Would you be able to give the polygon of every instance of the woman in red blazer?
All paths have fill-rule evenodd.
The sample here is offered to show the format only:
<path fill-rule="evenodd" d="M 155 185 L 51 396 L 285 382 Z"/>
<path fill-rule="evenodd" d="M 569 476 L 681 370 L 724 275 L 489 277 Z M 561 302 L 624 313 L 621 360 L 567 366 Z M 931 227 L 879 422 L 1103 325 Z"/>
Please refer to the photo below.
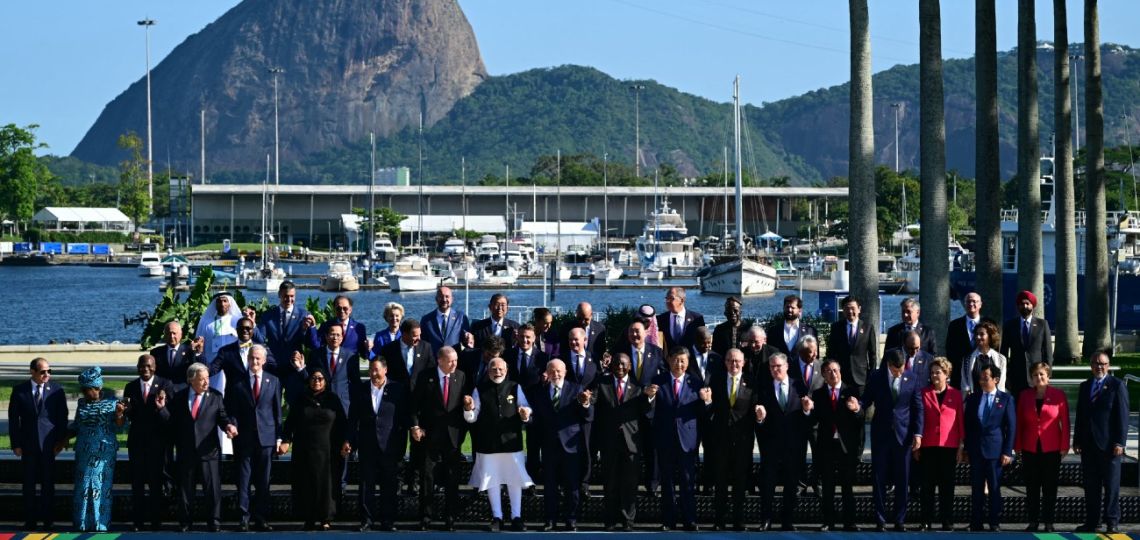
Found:
<path fill-rule="evenodd" d="M 929 364 L 931 384 L 922 390 L 921 396 L 923 405 L 924 425 L 920 449 L 915 451 L 915 456 L 922 468 L 922 505 L 923 523 L 919 530 L 928 530 L 933 528 L 935 489 L 939 492 L 939 514 L 943 530 L 953 530 L 953 506 L 956 462 L 961 460 L 964 437 L 963 414 L 964 399 L 960 391 L 947 385 L 953 370 L 950 363 L 945 357 L 938 357 Z"/>
<path fill-rule="evenodd" d="M 1066 394 L 1059 389 L 1048 385 L 1052 369 L 1048 364 L 1041 362 L 1033 365 L 1030 371 L 1030 377 L 1033 387 L 1022 390 L 1017 399 L 1016 437 L 1013 447 L 1022 461 L 1027 493 L 1028 526 L 1025 531 L 1038 531 L 1040 517 L 1045 517 L 1044 531 L 1050 532 L 1054 531 L 1052 522 L 1057 494 L 1057 477 L 1062 456 L 1068 452 L 1070 439 L 1069 410 Z"/>

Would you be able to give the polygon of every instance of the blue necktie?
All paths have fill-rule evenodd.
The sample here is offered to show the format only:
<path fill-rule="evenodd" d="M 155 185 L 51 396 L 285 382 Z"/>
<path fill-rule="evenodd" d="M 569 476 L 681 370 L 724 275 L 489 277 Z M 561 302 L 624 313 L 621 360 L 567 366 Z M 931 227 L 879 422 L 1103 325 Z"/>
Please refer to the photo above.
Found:
<path fill-rule="evenodd" d="M 992 407 L 992 395 L 987 393 L 985 396 L 985 402 L 983 407 L 981 420 L 984 422 L 988 420 Z"/>

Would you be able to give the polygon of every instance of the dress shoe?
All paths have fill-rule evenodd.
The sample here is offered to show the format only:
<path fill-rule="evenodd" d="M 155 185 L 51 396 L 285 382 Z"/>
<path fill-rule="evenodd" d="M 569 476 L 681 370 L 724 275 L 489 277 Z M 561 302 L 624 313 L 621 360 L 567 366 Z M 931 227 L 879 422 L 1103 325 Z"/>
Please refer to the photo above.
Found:
<path fill-rule="evenodd" d="M 372 529 L 372 523 L 370 522 L 362 522 L 359 526 L 359 531 L 362 532 L 366 532 Z"/>
<path fill-rule="evenodd" d="M 37 527 L 36 522 L 32 521 L 28 522 L 25 522 L 23 526 L 23 530 L 28 531 L 35 531 Z"/>
<path fill-rule="evenodd" d="M 781 526 L 781 531 L 788 532 L 795 532 L 797 531 L 797 527 L 793 524 L 789 523 L 786 523 Z"/>
<path fill-rule="evenodd" d="M 1046 523 L 1043 528 L 1044 533 L 1045 532 L 1055 532 L 1054 524 L 1050 523 Z"/>
<path fill-rule="evenodd" d="M 688 523 L 683 526 L 685 531 L 690 532 L 696 532 L 700 530 L 699 526 L 695 523 Z"/>
<path fill-rule="evenodd" d="M 614 524 L 605 524 L 603 530 L 607 532 L 614 532 L 618 530 L 618 526 Z"/>
<path fill-rule="evenodd" d="M 885 523 L 877 523 L 875 529 L 876 532 L 885 532 L 886 528 Z"/>
<path fill-rule="evenodd" d="M 713 530 L 716 531 L 722 531 L 726 530 L 726 526 L 723 524 L 718 523 L 713 525 Z"/>
<path fill-rule="evenodd" d="M 216 533 L 221 531 L 221 527 L 216 524 L 212 524 L 207 527 L 207 531 L 211 533 Z"/>
<path fill-rule="evenodd" d="M 527 530 L 526 524 L 521 517 L 514 517 L 511 521 L 511 530 L 515 532 L 523 532 Z"/>
<path fill-rule="evenodd" d="M 859 532 L 860 528 L 857 525 L 853 524 L 848 524 L 844 526 L 842 530 L 845 532 Z"/>
<path fill-rule="evenodd" d="M 143 530 L 143 526 L 138 524 L 136 524 L 132 526 L 131 531 L 134 532 L 139 532 Z"/>
<path fill-rule="evenodd" d="M 990 531 L 993 532 L 999 532 L 1002 530 L 999 524 L 994 524 L 990 526 Z"/>
<path fill-rule="evenodd" d="M 676 526 L 671 524 L 662 524 L 660 530 L 664 532 L 675 530 Z"/>
<path fill-rule="evenodd" d="M 1115 524 L 1107 524 L 1106 529 L 1106 534 L 1116 534 L 1120 532 L 1119 527 Z"/>
<path fill-rule="evenodd" d="M 941 526 L 941 531 L 948 532 L 952 532 L 954 528 L 952 523 L 943 523 Z"/>
<path fill-rule="evenodd" d="M 190 530 L 191 526 L 190 524 L 181 524 L 179 527 L 179 531 L 182 532 L 187 532 Z"/>
<path fill-rule="evenodd" d="M 444 525 L 444 531 L 455 531 L 456 529 L 455 525 L 455 521 L 453 517 L 446 517 Z"/>
<path fill-rule="evenodd" d="M 241 532 L 249 532 L 250 528 L 249 522 L 247 521 L 241 521 L 238 527 L 238 531 Z"/>
<path fill-rule="evenodd" d="M 906 532 L 907 528 L 905 524 L 903 523 L 896 523 L 893 528 L 894 533 L 895 532 Z"/>
<path fill-rule="evenodd" d="M 271 532 L 274 530 L 272 526 L 265 522 L 258 522 L 253 525 L 254 530 L 261 532 Z"/>
<path fill-rule="evenodd" d="M 430 518 L 421 518 L 420 522 L 418 527 L 420 531 L 425 531 L 429 529 L 431 524 Z"/>
<path fill-rule="evenodd" d="M 634 524 L 632 523 L 626 523 L 622 526 L 622 530 L 626 532 L 632 532 L 634 529 Z"/>
<path fill-rule="evenodd" d="M 984 528 L 979 524 L 971 524 L 968 530 L 971 532 L 984 532 Z"/>
<path fill-rule="evenodd" d="M 396 526 L 391 522 L 384 522 L 380 524 L 378 531 L 385 532 L 396 532 L 397 530 Z M 374 525 L 373 530 L 377 530 L 377 529 Z"/>
<path fill-rule="evenodd" d="M 1037 532 L 1039 529 L 1039 524 L 1035 522 L 1033 522 L 1028 524 L 1028 525 L 1024 530 L 1024 532 Z"/>
<path fill-rule="evenodd" d="M 490 523 L 489 528 L 490 532 L 500 532 L 502 524 L 502 518 L 493 518 Z"/>
<path fill-rule="evenodd" d="M 568 532 L 575 532 L 578 530 L 577 525 L 575 521 L 571 521 L 566 524 L 566 526 L 565 530 Z"/>
<path fill-rule="evenodd" d="M 763 531 L 767 531 L 771 529 L 771 523 L 769 520 L 765 520 L 761 522 L 760 523 L 757 530 L 763 532 Z"/>
<path fill-rule="evenodd" d="M 917 531 L 922 532 L 928 531 L 932 529 L 932 525 L 925 523 L 920 523 L 916 528 Z"/>
<path fill-rule="evenodd" d="M 1096 532 L 1096 525 L 1094 524 L 1085 523 L 1074 528 L 1074 532 L 1082 532 L 1087 533 L 1092 532 Z"/>
<path fill-rule="evenodd" d="M 835 530 L 836 530 L 834 526 L 834 525 L 829 524 L 825 524 L 821 526 L 820 531 L 823 532 L 831 532 Z"/>
<path fill-rule="evenodd" d="M 747 530 L 747 528 L 744 524 L 740 523 L 742 524 L 737 524 L 733 525 L 732 530 L 735 532 L 743 532 Z"/>
<path fill-rule="evenodd" d="M 553 521 L 549 521 L 545 522 L 541 529 L 544 532 L 549 532 L 554 530 L 555 528 Z"/>
<path fill-rule="evenodd" d="M 319 530 L 324 531 L 330 531 L 332 527 L 331 528 L 331 523 L 328 522 L 324 522 L 319 526 Z"/>

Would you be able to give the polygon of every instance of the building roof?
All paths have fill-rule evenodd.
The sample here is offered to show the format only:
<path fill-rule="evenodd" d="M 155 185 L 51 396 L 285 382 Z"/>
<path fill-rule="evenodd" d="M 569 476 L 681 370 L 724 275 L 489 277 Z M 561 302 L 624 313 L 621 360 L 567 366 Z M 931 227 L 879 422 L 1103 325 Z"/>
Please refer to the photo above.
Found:
<path fill-rule="evenodd" d="M 33 216 L 33 221 L 83 222 L 110 223 L 129 223 L 131 219 L 116 208 L 94 208 L 72 207 L 44 207 Z"/>
<path fill-rule="evenodd" d="M 430 234 L 435 233 L 450 233 L 466 226 L 467 230 L 483 233 L 494 234 L 506 234 L 506 221 L 504 217 L 492 215 L 469 215 L 465 217 L 461 215 L 423 215 L 423 232 Z M 418 215 L 407 215 L 400 224 L 401 231 L 412 232 L 420 232 L 419 226 L 420 220 Z"/>
<path fill-rule="evenodd" d="M 538 235 L 558 235 L 560 230 L 562 235 L 583 235 L 598 236 L 598 228 L 595 222 L 574 222 L 564 221 L 560 224 L 556 221 L 540 221 L 538 222 L 524 222 L 521 226 L 521 231 Z"/>
<path fill-rule="evenodd" d="M 766 197 L 804 197 L 847 198 L 848 187 L 817 187 L 797 186 L 793 187 L 743 187 L 743 195 L 747 197 L 761 196 Z M 327 184 L 305 185 L 283 184 L 270 187 L 271 192 L 283 195 L 368 195 L 369 185 L 347 185 Z M 425 196 L 443 195 L 494 196 L 503 197 L 509 189 L 504 186 L 424 185 L 421 190 Z M 555 186 L 522 186 L 509 188 L 511 195 L 526 199 L 534 195 L 553 196 L 560 191 L 563 196 L 599 195 L 601 190 L 598 186 L 563 186 L 559 189 Z M 259 195 L 262 191 L 261 184 L 196 184 L 192 187 L 194 195 Z M 717 186 L 698 187 L 671 187 L 659 190 L 662 195 L 693 196 L 725 196 L 725 188 Z M 655 191 L 652 186 L 609 186 L 608 191 L 609 196 L 652 195 Z M 416 195 L 420 189 L 419 185 L 399 186 L 386 185 L 376 192 L 376 196 L 395 195 Z"/>

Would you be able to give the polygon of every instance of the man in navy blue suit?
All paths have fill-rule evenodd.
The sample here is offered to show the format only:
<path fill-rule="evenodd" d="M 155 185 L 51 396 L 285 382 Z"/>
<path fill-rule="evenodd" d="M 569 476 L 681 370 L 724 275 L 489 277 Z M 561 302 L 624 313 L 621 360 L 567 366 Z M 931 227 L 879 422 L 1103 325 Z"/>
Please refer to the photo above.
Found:
<path fill-rule="evenodd" d="M 558 359 L 552 359 L 546 365 L 546 384 L 532 390 L 535 419 L 533 436 L 541 440 L 543 479 L 546 520 L 543 530 L 550 531 L 561 517 L 568 530 L 575 530 L 580 511 L 581 455 L 587 451 L 587 445 L 585 425 L 593 421 L 594 411 L 590 391 L 566 378 L 566 364 Z M 562 497 L 558 496 L 561 488 Z"/>
<path fill-rule="evenodd" d="M 570 346 L 569 341 L 571 332 L 575 327 L 585 330 L 585 348 L 589 353 L 590 357 L 596 362 L 600 362 L 605 352 L 606 334 L 605 326 L 601 323 L 593 320 L 593 313 L 591 304 L 587 302 L 580 302 L 576 309 L 576 318 L 564 324 L 560 330 L 561 340 L 559 348 L 559 357 L 566 361 L 566 354 Z M 567 365 L 568 373 L 572 367 Z"/>
<path fill-rule="evenodd" d="M 437 309 L 426 314 L 421 318 L 420 322 L 423 333 L 422 339 L 426 341 L 431 345 L 433 353 L 435 355 L 442 346 L 449 346 L 458 349 L 461 343 L 466 343 L 466 337 L 470 332 L 470 322 L 467 316 L 461 310 L 453 309 L 453 293 L 449 287 L 442 286 L 437 289 L 435 298 Z"/>
<path fill-rule="evenodd" d="M 626 338 L 625 343 L 615 346 L 611 354 L 615 357 L 619 354 L 625 354 L 630 357 L 631 365 L 630 377 L 641 387 L 648 386 L 656 376 L 665 372 L 665 355 L 661 348 L 645 341 L 646 327 L 640 320 L 636 319 L 628 326 Z"/>
<path fill-rule="evenodd" d="M 268 351 L 264 345 L 257 344 L 251 346 L 248 356 L 248 372 L 239 378 L 229 379 L 227 374 L 227 384 L 224 402 L 227 410 L 233 420 L 240 428 L 240 433 L 234 442 L 235 459 L 238 464 L 237 488 L 240 517 L 239 531 L 248 531 L 252 520 L 254 529 L 271 532 L 272 528 L 268 523 L 270 474 L 273 454 L 278 452 L 281 442 L 280 434 L 282 425 L 281 401 L 282 389 L 277 377 L 266 371 Z M 256 496 L 250 506 L 250 492 L 255 485 Z M 243 319 L 238 326 L 250 322 Z"/>
<path fill-rule="evenodd" d="M 885 368 L 888 362 L 888 357 L 892 355 L 901 355 L 904 360 L 904 371 L 912 373 L 924 386 L 930 382 L 929 367 L 934 358 L 930 353 L 923 349 L 922 338 L 917 332 L 912 331 L 903 335 L 901 339 L 901 346 L 897 348 L 886 349 L 882 360 L 879 369 Z"/>
<path fill-rule="evenodd" d="M 923 429 L 923 411 L 920 392 L 923 385 L 912 375 L 905 372 L 902 356 L 892 356 L 885 369 L 876 370 L 868 378 L 868 384 L 860 399 L 849 397 L 847 403 L 848 409 L 856 413 L 873 405 L 875 410 L 871 426 L 872 465 L 873 475 L 873 498 L 878 531 L 883 531 L 891 515 L 886 510 L 887 486 L 894 486 L 894 508 L 893 519 L 895 531 L 905 532 L 905 521 L 908 496 L 908 485 L 912 451 L 920 448 Z"/>
<path fill-rule="evenodd" d="M 156 366 L 156 375 L 170 381 L 176 390 L 186 387 L 186 370 L 190 364 L 200 361 L 204 345 L 204 339 L 200 337 L 191 342 L 182 343 L 183 329 L 179 321 L 169 321 L 164 328 L 163 345 L 153 348 L 149 353 L 155 358 Z"/>
<path fill-rule="evenodd" d="M 935 344 L 937 337 L 934 329 L 924 324 L 920 319 L 921 308 L 919 302 L 911 297 L 907 297 L 900 303 L 901 321 L 887 329 L 884 345 L 885 350 L 904 347 L 904 337 L 911 332 L 918 333 L 920 340 L 920 349 L 931 355 L 935 354 Z"/>
<path fill-rule="evenodd" d="M 125 414 L 130 422 L 127 442 L 132 484 L 132 497 L 134 532 L 141 530 L 149 517 L 152 530 L 159 530 L 161 523 L 161 516 L 165 509 L 165 498 L 163 494 L 163 486 L 168 468 L 169 440 L 154 402 L 161 392 L 171 396 L 175 390 L 169 381 L 156 375 L 156 360 L 151 354 L 143 354 L 137 361 L 138 378 L 128 383 L 124 390 L 124 398 L 128 405 Z M 147 487 L 151 493 L 147 498 Z"/>
<path fill-rule="evenodd" d="M 834 358 L 841 363 L 843 384 L 851 387 L 861 394 L 877 362 L 878 354 L 878 332 L 860 318 L 861 308 L 858 299 L 849 295 L 841 301 L 843 318 L 832 324 L 827 343 L 827 354 L 829 358 Z"/>
<path fill-rule="evenodd" d="M 1103 501 L 1103 512 L 1106 522 L 1106 533 L 1117 533 L 1120 516 L 1119 494 L 1121 462 L 1127 438 L 1129 402 L 1126 388 L 1121 380 L 1110 375 L 1110 356 L 1098 350 L 1090 359 L 1092 377 L 1081 383 L 1078 396 L 1073 448 L 1081 457 L 1086 506 L 1086 522 L 1077 528 L 1077 532 L 1094 532 L 1100 522 Z"/>
<path fill-rule="evenodd" d="M 327 320 L 318 327 L 314 327 L 311 313 L 303 324 L 309 325 L 308 345 L 310 349 L 315 349 L 326 345 L 326 338 L 329 328 L 335 326 L 341 328 L 343 338 L 340 346 L 365 358 L 370 357 L 370 348 L 366 326 L 361 322 L 352 319 L 353 301 L 345 295 L 337 295 L 333 301 L 334 318 Z"/>
<path fill-rule="evenodd" d="M 695 469 L 699 443 L 698 430 L 698 419 L 707 416 L 712 402 L 711 390 L 688 373 L 689 351 L 679 346 L 668 353 L 669 372 L 656 377 L 646 391 L 653 405 L 653 432 L 662 496 L 662 530 L 671 530 L 675 528 L 679 515 L 686 531 L 698 531 L 694 491 L 696 486 Z M 679 505 L 673 494 L 678 485 L 680 493 Z"/>
<path fill-rule="evenodd" d="M 798 497 L 799 481 L 806 455 L 811 411 L 809 393 L 802 381 L 789 377 L 788 357 L 779 351 L 769 356 L 769 376 L 764 381 L 756 383 L 760 407 L 757 416 L 756 436 L 762 458 L 761 519 L 760 530 L 770 530 L 773 516 L 772 503 L 776 486 L 782 485 L 781 529 L 785 531 L 796 531 L 793 519 Z"/>
<path fill-rule="evenodd" d="M 667 292 L 665 298 L 666 312 L 657 315 L 657 325 L 659 330 L 664 333 L 663 349 L 670 351 L 677 346 L 688 348 L 694 344 L 696 337 L 696 329 L 705 327 L 705 321 L 702 314 L 685 308 L 685 289 L 680 287 L 670 287 Z"/>
<path fill-rule="evenodd" d="M 802 299 L 796 295 L 787 295 L 783 301 L 783 316 L 775 319 L 765 328 L 768 344 L 791 358 L 801 339 L 807 336 L 818 337 L 817 328 L 803 321 L 801 316 L 803 305 Z"/>
<path fill-rule="evenodd" d="M 222 347 L 209 365 L 211 377 L 220 371 L 225 372 L 227 383 L 227 390 L 232 381 L 240 381 L 247 378 L 250 372 L 250 352 L 255 344 L 265 346 L 256 333 L 254 320 L 243 316 L 238 322 L 236 328 L 238 340 Z M 276 361 L 271 352 L 266 348 L 266 356 L 263 360 L 263 368 L 270 373 L 276 373 Z"/>
<path fill-rule="evenodd" d="M 300 351 L 306 343 L 310 328 L 314 320 L 304 308 L 296 304 L 296 285 L 290 281 L 284 281 L 279 288 L 278 293 L 279 304 L 272 307 L 260 316 L 257 325 L 259 332 L 269 349 L 270 354 L 273 358 L 290 359 L 295 351 Z"/>
<path fill-rule="evenodd" d="M 23 471 L 23 485 L 22 496 L 25 507 L 25 528 L 32 531 L 38 522 L 50 529 L 53 525 L 54 489 L 54 464 L 56 455 L 61 451 L 67 439 L 68 405 L 62 386 L 51 381 L 51 367 L 45 358 L 36 358 L 30 362 L 30 380 L 17 384 L 14 388 L 10 400 L 8 412 L 10 444 L 15 455 L 20 458 Z M 41 492 L 36 496 L 37 483 Z"/>
<path fill-rule="evenodd" d="M 372 529 L 388 532 L 395 531 L 394 523 L 397 506 L 397 469 L 405 454 L 408 430 L 410 426 L 409 393 L 406 386 L 387 377 L 387 358 L 378 355 L 369 362 L 369 384 L 358 386 L 351 404 L 349 419 L 349 440 L 351 447 L 359 452 L 360 474 L 359 505 L 361 516 L 360 528 L 362 532 Z M 380 488 L 379 493 L 383 504 L 377 505 L 376 492 L 377 482 Z"/>
<path fill-rule="evenodd" d="M 507 350 L 514 346 L 517 331 L 520 325 L 518 321 L 507 318 L 509 307 L 509 301 L 506 295 L 501 293 L 495 293 L 490 299 L 488 307 L 490 314 L 489 318 L 478 320 L 471 324 L 470 332 L 474 339 L 473 347 L 481 347 L 483 342 L 490 336 L 502 337 Z"/>
<path fill-rule="evenodd" d="M 972 512 L 970 531 L 982 532 L 987 486 L 989 497 L 988 519 L 991 531 L 1000 531 L 1000 519 L 1002 507 L 1001 486 L 1001 468 L 1012 463 L 1016 408 L 1011 395 L 996 389 L 1002 375 L 999 366 L 987 365 L 982 368 L 979 378 L 980 392 L 973 392 L 966 400 L 964 407 L 965 448 L 970 464 L 972 500 Z"/>

